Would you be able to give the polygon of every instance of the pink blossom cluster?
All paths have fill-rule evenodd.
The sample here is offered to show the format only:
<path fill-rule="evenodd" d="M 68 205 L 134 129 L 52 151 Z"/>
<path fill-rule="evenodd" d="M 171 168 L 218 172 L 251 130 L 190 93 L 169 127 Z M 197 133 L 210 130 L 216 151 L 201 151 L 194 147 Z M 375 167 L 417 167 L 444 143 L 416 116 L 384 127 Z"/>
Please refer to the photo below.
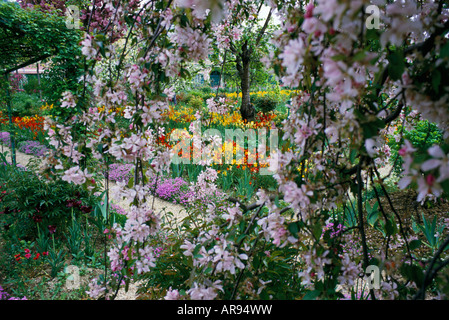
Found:
<path fill-rule="evenodd" d="M 299 274 L 303 285 L 310 288 L 313 288 L 314 282 L 319 280 L 324 279 L 325 275 L 324 267 L 329 264 L 331 264 L 331 259 L 325 257 L 330 253 L 327 250 L 320 254 L 315 250 L 317 249 L 313 248 L 308 252 L 303 255 L 303 260 L 305 265 L 303 271 L 300 271 Z"/>
<path fill-rule="evenodd" d="M 219 97 L 218 100 L 211 98 L 207 99 L 206 102 L 208 109 L 209 112 L 211 113 L 224 114 L 228 113 L 231 107 L 231 105 L 227 103 L 226 102 L 226 98 L 224 97 Z"/>
<path fill-rule="evenodd" d="M 207 59 L 210 52 L 210 40 L 207 35 L 201 32 L 197 29 L 193 29 L 189 27 L 184 28 L 178 25 L 175 28 L 175 29 L 171 35 L 171 40 L 178 49 L 176 53 L 181 56 L 182 55 L 187 55 L 193 61 L 199 61 Z"/>
<path fill-rule="evenodd" d="M 401 189 L 404 189 L 413 182 L 416 182 L 418 186 L 418 192 L 417 201 L 422 203 L 427 199 L 436 199 L 443 193 L 443 189 L 441 183 L 449 179 L 449 155 L 442 150 L 440 146 L 436 145 L 429 148 L 428 150 L 429 159 L 421 163 L 416 163 L 414 160 L 414 153 L 416 150 L 409 141 L 405 140 L 405 143 L 399 151 L 399 155 L 404 159 L 403 166 L 403 176 L 398 184 Z"/>
<path fill-rule="evenodd" d="M 217 298 L 219 291 L 223 291 L 220 279 L 208 286 L 203 284 L 199 284 L 195 282 L 192 288 L 187 291 L 185 295 L 181 295 L 178 289 L 169 288 L 164 298 L 166 300 L 184 300 L 188 299 L 193 300 L 213 300 Z"/>

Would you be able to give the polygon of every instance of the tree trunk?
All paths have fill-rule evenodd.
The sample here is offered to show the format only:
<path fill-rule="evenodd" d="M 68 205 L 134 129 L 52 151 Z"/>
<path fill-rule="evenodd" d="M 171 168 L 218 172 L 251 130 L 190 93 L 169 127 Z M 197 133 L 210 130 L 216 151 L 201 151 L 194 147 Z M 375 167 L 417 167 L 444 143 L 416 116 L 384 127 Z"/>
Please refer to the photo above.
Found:
<path fill-rule="evenodd" d="M 36 67 L 37 73 L 37 78 L 38 82 L 39 94 L 40 99 L 42 102 L 42 93 L 41 86 L 40 75 L 39 64 L 38 62 Z"/>
<path fill-rule="evenodd" d="M 243 66 L 243 68 L 244 72 L 241 78 L 242 103 L 241 106 L 240 111 L 243 119 L 249 121 L 250 121 L 254 120 L 255 112 L 253 105 L 251 104 L 250 97 L 250 74 L 249 63 Z"/>
<path fill-rule="evenodd" d="M 240 77 L 242 97 L 242 101 L 240 109 L 240 112 L 243 120 L 253 121 L 255 117 L 255 110 L 253 106 L 250 101 L 250 52 L 247 47 L 246 43 L 242 46 L 242 50 L 240 54 L 237 59 L 237 69 Z"/>

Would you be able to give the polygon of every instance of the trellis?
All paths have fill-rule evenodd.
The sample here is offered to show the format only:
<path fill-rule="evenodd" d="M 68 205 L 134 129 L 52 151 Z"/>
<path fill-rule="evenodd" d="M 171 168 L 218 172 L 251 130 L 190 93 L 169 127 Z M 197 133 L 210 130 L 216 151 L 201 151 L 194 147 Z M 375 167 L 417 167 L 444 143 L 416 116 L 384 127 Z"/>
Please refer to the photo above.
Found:
<path fill-rule="evenodd" d="M 11 73 L 15 71 L 56 55 L 68 45 L 77 45 L 73 42 L 78 40 L 79 29 L 67 29 L 65 18 L 55 14 L 51 14 L 36 10 L 22 8 L 16 3 L 10 3 L 0 2 L 0 72 L 3 76 L 5 80 L 6 102 L 8 113 L 9 122 L 12 126 L 11 97 L 8 78 Z M 13 165 L 16 166 L 16 156 L 14 135 L 10 131 L 11 147 L 11 156 Z"/>

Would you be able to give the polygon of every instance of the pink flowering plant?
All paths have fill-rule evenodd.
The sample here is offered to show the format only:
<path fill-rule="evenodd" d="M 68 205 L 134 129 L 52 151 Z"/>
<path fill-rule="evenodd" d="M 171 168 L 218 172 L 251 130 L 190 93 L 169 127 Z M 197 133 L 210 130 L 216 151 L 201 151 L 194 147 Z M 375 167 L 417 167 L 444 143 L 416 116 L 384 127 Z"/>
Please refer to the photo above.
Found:
<path fill-rule="evenodd" d="M 378 29 L 369 24 L 368 1 L 322 0 L 310 2 L 228 0 L 224 1 L 93 1 L 103 9 L 85 15 L 82 48 L 85 69 L 79 92 L 65 92 L 60 107 L 75 111 L 72 118 L 55 117 L 45 120 L 50 143 L 55 149 L 48 155 L 49 171 L 67 181 L 81 186 L 93 193 L 104 189 L 108 198 L 127 203 L 126 223 L 112 225 L 108 239 L 108 269 L 102 280 L 93 279 L 89 291 L 92 298 L 114 298 L 122 279 L 127 289 L 132 278 L 146 277 L 154 287 L 160 284 L 159 299 L 277 299 L 341 299 L 361 296 L 355 287 L 369 265 L 385 269 L 379 286 L 365 291 L 370 299 L 395 299 L 424 298 L 431 284 L 436 294 L 447 294 L 447 282 L 438 278 L 438 272 L 449 263 L 445 254 L 449 238 L 424 262 L 413 252 L 420 243 L 403 226 L 402 220 L 393 207 L 390 213 L 380 203 L 376 211 L 363 197 L 367 180 L 375 186 L 376 202 L 387 178 L 379 172 L 390 154 L 385 147 L 389 126 L 399 119 L 407 123 L 406 111 L 410 107 L 445 132 L 442 143 L 426 149 L 425 158 L 415 158 L 416 149 L 406 138 L 397 153 L 404 159 L 399 188 L 414 187 L 418 190 L 417 202 L 449 193 L 447 107 L 449 96 L 446 75 L 449 69 L 448 8 L 444 1 L 376 2 L 380 12 Z M 232 50 L 229 39 L 240 39 L 245 26 L 256 17 L 263 4 L 279 22 L 279 29 L 272 33 L 271 43 L 276 49 L 263 60 L 273 68 L 276 78 L 295 92 L 288 103 L 289 115 L 282 125 L 283 147 L 272 151 L 269 159 L 278 188 L 273 191 L 258 189 L 252 203 L 243 203 L 242 198 L 231 198 L 216 187 L 217 173 L 206 160 L 196 182 L 191 182 L 190 205 L 180 233 L 168 229 L 162 213 L 155 209 L 151 197 L 160 179 L 170 166 L 171 154 L 167 147 L 157 142 L 163 133 L 162 116 L 174 94 L 173 85 L 178 77 L 189 77 L 187 64 L 204 61 L 210 53 L 213 41 L 223 51 Z M 133 178 L 109 186 L 108 170 L 110 163 L 133 163 Z M 161 230 L 172 240 L 177 260 L 170 259 L 168 251 L 157 254 Z M 163 270 L 162 266 L 178 279 L 157 283 L 151 272 Z M 393 263 L 388 253 L 394 244 L 405 252 L 400 263 Z M 366 233 L 374 226 L 383 236 L 382 245 L 372 243 Z M 123 117 L 130 122 L 129 130 L 124 131 L 116 122 L 118 108 L 123 108 Z M 217 112 L 225 112 L 225 105 L 219 100 L 207 100 L 207 106 Z M 342 231 L 328 225 L 345 225 L 346 212 L 352 212 L 353 224 Z M 104 181 L 92 180 L 93 170 L 105 172 Z M 89 156 L 98 160 L 98 168 L 89 167 L 84 160 Z M 73 123 L 84 124 L 82 135 Z M 196 147 L 207 145 L 205 141 L 197 140 Z M 119 275 L 119 282 L 107 276 Z M 125 42 L 116 42 L 120 34 Z M 362 249 L 357 254 L 351 248 Z"/>

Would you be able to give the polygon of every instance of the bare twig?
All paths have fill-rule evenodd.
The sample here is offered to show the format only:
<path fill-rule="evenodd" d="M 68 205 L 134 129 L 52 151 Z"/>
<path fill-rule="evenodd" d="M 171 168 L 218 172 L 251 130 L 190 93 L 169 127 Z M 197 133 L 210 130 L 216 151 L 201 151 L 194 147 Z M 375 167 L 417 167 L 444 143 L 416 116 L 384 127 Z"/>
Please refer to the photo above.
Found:
<path fill-rule="evenodd" d="M 425 298 L 425 292 L 427 287 L 435 277 L 436 276 L 438 271 L 440 270 L 448 264 L 449 264 L 449 259 L 447 259 L 440 265 L 437 268 L 433 269 L 434 265 L 436 264 L 437 260 L 442 253 L 449 244 L 449 235 L 446 239 L 435 254 L 430 263 L 424 277 L 423 283 L 420 289 L 414 297 L 415 300 L 420 299 L 424 300 Z"/>

